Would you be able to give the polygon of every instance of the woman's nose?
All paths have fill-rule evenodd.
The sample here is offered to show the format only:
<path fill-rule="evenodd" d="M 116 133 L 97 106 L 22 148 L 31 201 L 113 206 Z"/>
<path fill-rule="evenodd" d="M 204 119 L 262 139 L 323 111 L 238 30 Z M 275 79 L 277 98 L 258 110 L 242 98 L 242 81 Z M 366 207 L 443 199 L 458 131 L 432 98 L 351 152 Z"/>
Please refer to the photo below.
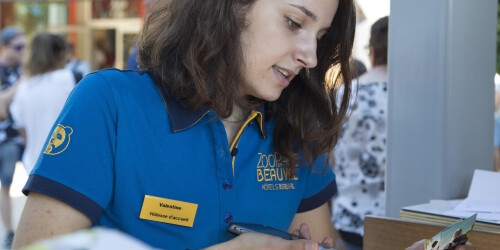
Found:
<path fill-rule="evenodd" d="M 301 40 L 298 46 L 298 48 L 295 54 L 294 59 L 301 64 L 301 66 L 308 68 L 313 68 L 317 66 L 317 42 L 316 37 L 312 37 L 314 38 L 305 38 Z"/>

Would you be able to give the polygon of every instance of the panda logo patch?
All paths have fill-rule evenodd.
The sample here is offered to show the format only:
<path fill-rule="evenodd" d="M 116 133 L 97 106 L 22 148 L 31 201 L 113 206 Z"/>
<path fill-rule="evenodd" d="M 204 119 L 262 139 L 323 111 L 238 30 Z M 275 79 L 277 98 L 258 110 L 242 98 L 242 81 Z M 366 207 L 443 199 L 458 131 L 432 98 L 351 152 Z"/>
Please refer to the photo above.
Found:
<path fill-rule="evenodd" d="M 54 155 L 62 153 L 68 146 L 70 141 L 70 136 L 73 132 L 73 129 L 71 127 L 65 126 L 58 124 L 54 131 L 44 152 L 46 154 L 50 155 Z"/>

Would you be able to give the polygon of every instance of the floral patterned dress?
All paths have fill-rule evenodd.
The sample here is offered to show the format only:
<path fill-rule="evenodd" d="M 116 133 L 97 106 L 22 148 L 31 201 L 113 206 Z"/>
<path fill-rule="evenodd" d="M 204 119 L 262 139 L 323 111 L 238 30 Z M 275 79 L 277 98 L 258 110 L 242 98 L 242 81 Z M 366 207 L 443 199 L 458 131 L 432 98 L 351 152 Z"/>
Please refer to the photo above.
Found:
<path fill-rule="evenodd" d="M 387 82 L 376 82 L 372 83 L 359 83 L 357 95 L 353 94 L 350 109 L 350 117 L 341 130 L 341 136 L 334 151 L 335 163 L 334 169 L 338 186 L 338 196 L 334 198 L 332 205 L 332 219 L 337 230 L 363 235 L 363 220 L 365 215 L 374 215 L 383 216 L 385 212 L 385 201 L 384 182 L 386 166 L 387 109 L 388 96 L 387 91 Z"/>

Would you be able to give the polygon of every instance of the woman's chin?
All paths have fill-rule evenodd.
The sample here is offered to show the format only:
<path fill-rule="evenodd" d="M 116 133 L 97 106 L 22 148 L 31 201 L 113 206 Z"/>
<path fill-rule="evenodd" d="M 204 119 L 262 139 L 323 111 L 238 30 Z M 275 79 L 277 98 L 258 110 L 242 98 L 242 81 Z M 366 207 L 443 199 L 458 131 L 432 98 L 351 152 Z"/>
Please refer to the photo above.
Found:
<path fill-rule="evenodd" d="M 266 93 L 262 93 L 258 98 L 266 101 L 273 102 L 271 101 L 276 101 L 281 95 L 282 91 L 276 91 L 272 92 L 270 91 Z"/>
<path fill-rule="evenodd" d="M 275 101 L 281 96 L 283 88 L 276 88 L 272 89 L 265 89 L 267 90 L 262 89 L 259 91 L 249 91 L 244 94 L 246 96 L 251 96 L 258 99 L 270 102 Z"/>
<path fill-rule="evenodd" d="M 277 100 L 280 96 L 281 95 L 278 95 L 274 96 L 268 96 L 258 98 L 261 99 L 265 101 L 272 102 Z"/>

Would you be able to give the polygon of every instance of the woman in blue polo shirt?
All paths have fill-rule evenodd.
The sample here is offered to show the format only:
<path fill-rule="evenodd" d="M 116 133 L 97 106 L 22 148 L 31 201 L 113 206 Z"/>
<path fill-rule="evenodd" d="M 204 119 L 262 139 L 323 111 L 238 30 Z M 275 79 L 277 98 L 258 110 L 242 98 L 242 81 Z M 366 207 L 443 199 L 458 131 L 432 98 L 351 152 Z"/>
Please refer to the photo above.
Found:
<path fill-rule="evenodd" d="M 317 242 L 333 245 L 333 234 L 327 202 L 336 192 L 335 180 L 325 155 L 335 145 L 348 105 L 350 86 L 345 85 L 340 107 L 336 106 L 336 90 L 340 82 L 351 82 L 349 60 L 355 28 L 355 12 L 352 0 L 187 0 L 183 1 L 157 1 L 139 37 L 138 52 L 139 71 L 104 70 L 88 75 L 74 90 L 57 120 L 23 191 L 28 197 L 15 240 L 15 248 L 38 240 L 98 225 L 119 229 L 155 247 L 170 249 L 230 248 L 317 249 Z M 234 237 L 225 230 L 229 222 L 259 223 L 299 234 L 311 239 L 290 241 L 255 233 Z"/>

